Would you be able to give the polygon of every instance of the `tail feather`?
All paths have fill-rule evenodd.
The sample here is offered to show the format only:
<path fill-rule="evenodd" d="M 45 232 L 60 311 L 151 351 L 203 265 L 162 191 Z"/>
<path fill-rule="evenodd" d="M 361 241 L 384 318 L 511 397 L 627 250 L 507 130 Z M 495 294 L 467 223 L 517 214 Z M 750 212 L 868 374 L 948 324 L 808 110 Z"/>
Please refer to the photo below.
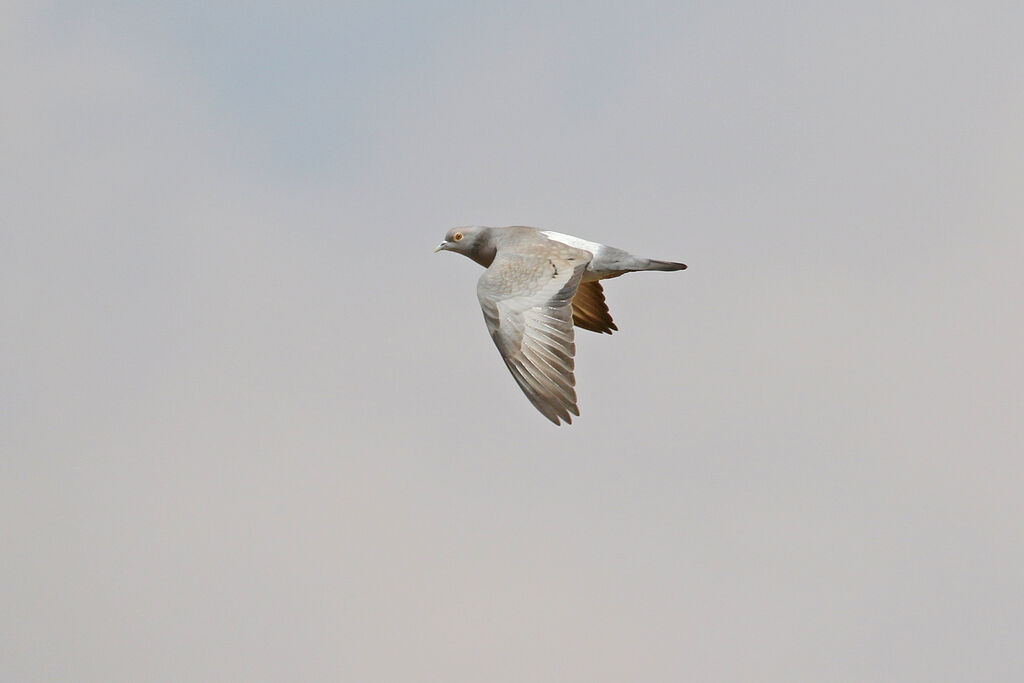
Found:
<path fill-rule="evenodd" d="M 682 263 L 648 259 L 644 270 L 667 271 L 675 271 L 687 269 L 687 265 Z"/>

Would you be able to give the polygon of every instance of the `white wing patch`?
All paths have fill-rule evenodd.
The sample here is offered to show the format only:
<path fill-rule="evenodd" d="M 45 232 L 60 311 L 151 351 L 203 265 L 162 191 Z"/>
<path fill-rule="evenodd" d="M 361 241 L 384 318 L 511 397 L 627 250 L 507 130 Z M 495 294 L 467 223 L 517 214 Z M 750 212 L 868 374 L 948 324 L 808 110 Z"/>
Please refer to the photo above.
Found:
<path fill-rule="evenodd" d="M 601 250 L 603 249 L 604 245 L 581 239 L 573 236 L 551 231 L 540 231 L 540 233 L 550 239 L 572 247 L 586 251 L 590 253 L 596 258 Z"/>

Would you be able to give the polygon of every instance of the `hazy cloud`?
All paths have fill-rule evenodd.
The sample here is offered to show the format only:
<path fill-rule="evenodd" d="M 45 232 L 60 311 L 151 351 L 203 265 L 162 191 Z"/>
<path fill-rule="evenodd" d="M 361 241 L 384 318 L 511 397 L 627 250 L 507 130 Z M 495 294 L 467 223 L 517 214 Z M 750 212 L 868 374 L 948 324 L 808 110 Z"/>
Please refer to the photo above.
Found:
<path fill-rule="evenodd" d="M 7 550 L 0 577 L 0 678 L 12 680 L 929 680 L 1011 680 L 1024 673 L 1024 556 L 1021 273 L 1024 161 L 1024 54 L 1017 34 L 1023 14 L 1011 4 L 769 8 L 750 3 L 603 8 L 581 3 L 461 6 L 442 2 L 410 8 L 400 3 L 226 7 L 95 4 L 89 11 L 13 4 L 0 24 L 0 117 L 0 381 L 0 535 Z M 475 298 L 476 264 L 430 250 L 452 224 L 535 224 L 691 265 L 686 273 L 624 277 L 606 288 L 621 333 L 577 336 L 581 419 L 556 430 L 522 398 L 487 337 Z"/>

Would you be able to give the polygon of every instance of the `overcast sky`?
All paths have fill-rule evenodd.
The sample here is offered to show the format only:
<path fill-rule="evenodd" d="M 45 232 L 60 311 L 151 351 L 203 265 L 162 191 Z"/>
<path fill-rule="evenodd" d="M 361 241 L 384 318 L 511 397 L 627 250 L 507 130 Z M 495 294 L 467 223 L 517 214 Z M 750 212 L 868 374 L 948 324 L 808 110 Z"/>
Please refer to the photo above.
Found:
<path fill-rule="evenodd" d="M 1019 2 L 946 3 L 562 2 L 8 3 L 0 11 L 0 679 L 7 681 L 489 681 L 1008 681 L 1024 679 L 1024 13 Z M 618 334 L 577 333 L 578 421 L 556 429 L 527 403 L 489 340 L 474 292 L 480 266 L 452 253 L 430 253 L 450 226 L 529 224 L 611 244 L 641 255 L 689 263 L 687 272 L 638 274 L 606 283 Z"/>

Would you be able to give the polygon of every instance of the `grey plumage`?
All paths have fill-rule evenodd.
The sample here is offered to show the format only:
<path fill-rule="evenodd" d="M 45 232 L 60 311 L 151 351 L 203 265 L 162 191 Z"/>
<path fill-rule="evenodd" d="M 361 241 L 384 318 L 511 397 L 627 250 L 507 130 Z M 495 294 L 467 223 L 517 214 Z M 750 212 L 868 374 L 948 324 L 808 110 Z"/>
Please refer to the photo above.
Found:
<path fill-rule="evenodd" d="M 487 268 L 478 282 L 477 292 L 487 327 L 507 367 L 531 403 L 554 424 L 571 423 L 571 415 L 579 415 L 575 390 L 574 363 L 575 348 L 573 326 L 609 335 L 617 329 L 608 310 L 600 280 L 642 270 L 672 271 L 686 269 L 686 264 L 640 258 L 621 250 L 559 233 L 521 226 L 499 228 L 478 226 L 452 228 L 435 251 L 446 250 L 461 253 Z"/>

